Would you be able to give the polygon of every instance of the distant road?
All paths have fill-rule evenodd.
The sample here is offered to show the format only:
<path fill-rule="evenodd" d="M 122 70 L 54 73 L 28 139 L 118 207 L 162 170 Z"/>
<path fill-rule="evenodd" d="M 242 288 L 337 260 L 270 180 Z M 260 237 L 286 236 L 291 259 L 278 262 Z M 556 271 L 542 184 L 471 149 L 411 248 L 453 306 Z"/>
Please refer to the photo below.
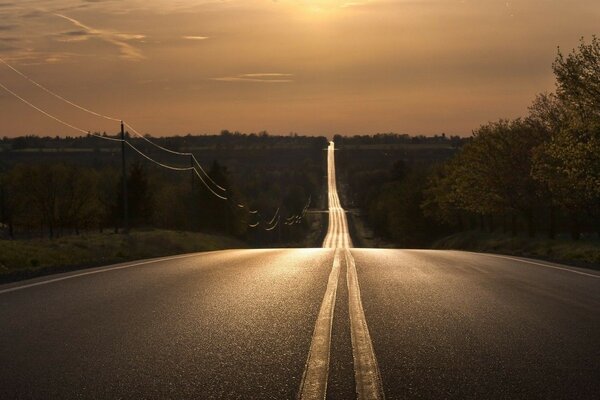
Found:
<path fill-rule="evenodd" d="M 80 271 L 0 286 L 0 399 L 143 398 L 254 399 L 363 398 L 414 399 L 530 399 L 600 399 L 600 273 L 533 260 L 453 251 L 354 249 L 335 187 L 334 148 L 329 146 L 330 225 L 323 249 L 233 250 L 172 257 Z"/>

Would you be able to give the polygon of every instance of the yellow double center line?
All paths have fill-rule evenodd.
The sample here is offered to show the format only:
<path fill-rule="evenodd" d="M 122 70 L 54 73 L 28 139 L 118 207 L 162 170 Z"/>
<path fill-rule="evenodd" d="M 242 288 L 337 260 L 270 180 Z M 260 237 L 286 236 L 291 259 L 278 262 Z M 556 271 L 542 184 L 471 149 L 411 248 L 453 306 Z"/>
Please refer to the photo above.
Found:
<path fill-rule="evenodd" d="M 327 288 L 319 312 L 315 326 L 308 357 L 299 395 L 299 399 L 305 400 L 312 399 L 325 399 L 329 369 L 332 323 L 339 277 L 340 267 L 340 259 L 339 255 L 340 249 L 336 249 L 334 258 L 333 267 L 329 276 Z"/>
<path fill-rule="evenodd" d="M 339 277 L 342 261 L 346 267 L 350 324 L 357 398 L 378 400 L 385 398 L 380 374 L 373 348 L 362 304 L 355 262 L 349 248 L 352 244 L 349 235 L 345 213 L 340 204 L 336 186 L 333 142 L 328 149 L 329 224 L 328 231 L 322 247 L 335 247 L 333 266 L 329 276 L 327 288 L 317 318 L 306 365 L 298 397 L 300 400 L 325 399 L 327 391 L 331 346 L 332 323 Z"/>
<path fill-rule="evenodd" d="M 330 274 L 326 291 L 318 315 L 312 339 L 307 362 L 299 394 L 301 400 L 324 399 L 326 395 L 330 358 L 332 325 L 337 288 L 342 260 L 345 261 L 348 292 L 350 325 L 357 399 L 384 399 L 384 393 L 380 374 L 373 348 L 362 304 L 356 269 L 355 262 L 348 248 L 335 248 L 333 267 Z"/>
<path fill-rule="evenodd" d="M 362 304 L 356 269 L 355 262 L 349 250 L 345 248 L 348 293 L 349 299 L 349 311 L 355 375 L 356 387 L 356 391 L 359 399 L 384 399 L 383 387 L 379 370 L 368 328 Z"/>

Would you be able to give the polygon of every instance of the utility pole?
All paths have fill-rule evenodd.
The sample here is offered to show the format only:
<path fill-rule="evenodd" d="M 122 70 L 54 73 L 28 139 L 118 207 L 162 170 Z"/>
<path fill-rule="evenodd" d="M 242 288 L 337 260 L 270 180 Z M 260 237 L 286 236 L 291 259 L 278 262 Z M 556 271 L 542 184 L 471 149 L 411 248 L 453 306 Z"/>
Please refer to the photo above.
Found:
<path fill-rule="evenodd" d="M 121 120 L 121 136 L 122 158 L 122 180 L 123 202 L 123 232 L 128 234 L 129 228 L 128 204 L 127 181 L 125 145 L 125 137 L 124 124 Z"/>
<path fill-rule="evenodd" d="M 192 169 L 191 172 L 191 188 L 192 194 L 194 193 L 195 179 L 195 169 L 194 158 L 193 154 L 190 154 L 190 165 Z"/>

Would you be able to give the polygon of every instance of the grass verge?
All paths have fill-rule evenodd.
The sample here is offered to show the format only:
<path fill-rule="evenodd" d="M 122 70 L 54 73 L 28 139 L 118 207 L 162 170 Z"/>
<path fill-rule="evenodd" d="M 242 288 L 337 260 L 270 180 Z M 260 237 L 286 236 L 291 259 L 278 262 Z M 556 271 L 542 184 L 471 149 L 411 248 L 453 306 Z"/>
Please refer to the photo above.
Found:
<path fill-rule="evenodd" d="M 600 269 L 600 239 L 583 239 L 576 241 L 566 238 L 560 237 L 554 240 L 545 238 L 532 238 L 521 236 L 514 237 L 500 233 L 492 233 L 477 231 L 468 231 L 443 238 L 434 243 L 432 247 L 438 249 L 451 249 L 504 254 L 542 259 L 596 269 Z"/>
<path fill-rule="evenodd" d="M 203 233 L 161 230 L 150 230 L 146 231 L 133 231 L 127 235 L 103 233 L 69 236 L 51 240 L 47 239 L 15 240 L 0 240 L 0 282 L 9 282 L 47 274 L 67 271 L 81 268 L 105 265 L 139 259 L 158 257 L 177 254 L 235 248 L 246 248 L 247 244 L 230 237 Z"/>

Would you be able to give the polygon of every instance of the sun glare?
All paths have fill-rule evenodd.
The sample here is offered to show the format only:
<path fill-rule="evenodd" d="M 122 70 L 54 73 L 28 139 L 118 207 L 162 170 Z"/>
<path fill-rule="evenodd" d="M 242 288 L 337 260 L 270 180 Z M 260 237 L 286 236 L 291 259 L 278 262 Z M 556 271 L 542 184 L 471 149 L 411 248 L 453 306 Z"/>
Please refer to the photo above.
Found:
<path fill-rule="evenodd" d="M 302 3 L 306 9 L 312 12 L 317 13 L 329 13 L 333 11 L 338 9 L 343 8 L 351 4 L 350 2 L 342 0 L 306 0 L 302 2 Z"/>

